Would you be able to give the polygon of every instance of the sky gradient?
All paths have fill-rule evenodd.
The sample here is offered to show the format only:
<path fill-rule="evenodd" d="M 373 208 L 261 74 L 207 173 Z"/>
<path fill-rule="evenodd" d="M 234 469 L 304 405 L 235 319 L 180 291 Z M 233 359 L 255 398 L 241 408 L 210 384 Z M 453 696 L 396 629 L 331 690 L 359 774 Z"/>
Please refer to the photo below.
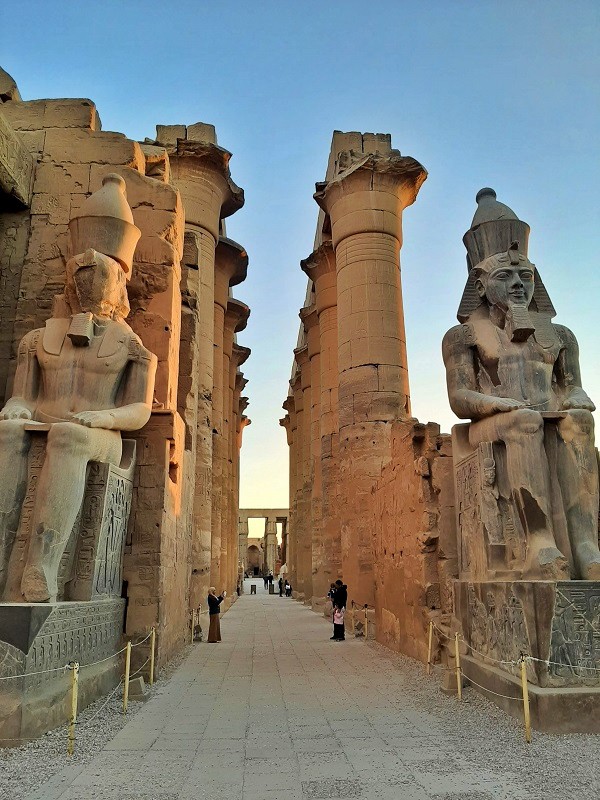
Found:
<path fill-rule="evenodd" d="M 487 185 L 531 227 L 529 250 L 558 312 L 557 321 L 573 329 L 580 343 L 583 385 L 600 405 L 599 343 L 600 256 L 598 131 L 600 127 L 600 2 L 429 0 L 367 3 L 354 1 L 252 2 L 180 0 L 176 3 L 105 0 L 101 3 L 6 1 L 2 9 L 12 22 L 0 38 L 0 63 L 15 79 L 25 100 L 49 97 L 88 97 L 96 102 L 105 130 L 117 130 L 134 139 L 154 138 L 156 124 L 213 123 L 221 145 L 232 151 L 231 176 L 246 192 L 246 206 L 228 221 L 227 233 L 246 248 L 251 262 L 247 281 L 235 289 L 235 296 L 251 306 L 249 325 L 238 339 L 253 352 L 244 366 L 252 423 L 244 433 L 241 476 L 241 507 L 285 507 L 288 503 L 288 456 L 284 430 L 279 427 L 306 284 L 298 262 L 311 253 L 318 209 L 312 197 L 315 181 L 323 180 L 333 129 L 392 133 L 392 145 L 422 162 L 430 173 L 414 206 L 405 210 L 402 278 L 413 415 L 424 421 L 438 421 L 447 432 L 455 420 L 448 406 L 440 347 L 444 332 L 453 325 L 467 273 L 462 236 L 471 224 L 478 189 Z"/>

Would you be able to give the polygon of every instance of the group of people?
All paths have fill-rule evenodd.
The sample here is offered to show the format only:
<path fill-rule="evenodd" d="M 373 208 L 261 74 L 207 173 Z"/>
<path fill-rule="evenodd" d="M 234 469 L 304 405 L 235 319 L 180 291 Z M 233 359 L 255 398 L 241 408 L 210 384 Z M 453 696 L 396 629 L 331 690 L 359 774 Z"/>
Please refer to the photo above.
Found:
<path fill-rule="evenodd" d="M 336 582 L 331 584 L 327 597 L 331 600 L 332 608 L 333 636 L 329 638 L 333 641 L 345 641 L 345 625 L 344 620 L 347 602 L 347 587 L 340 578 Z"/>
<path fill-rule="evenodd" d="M 347 601 L 347 586 L 339 579 L 331 585 L 327 596 L 332 603 L 333 636 L 329 638 L 333 641 L 345 641 L 345 630 L 344 619 Z M 226 596 L 226 590 L 217 596 L 215 587 L 211 587 L 207 598 L 209 613 L 209 629 L 207 643 L 216 643 L 221 641 L 220 624 L 220 606 Z M 278 582 L 279 596 L 292 597 L 292 587 L 288 580 L 280 576 Z M 265 589 L 273 583 L 273 575 L 270 573 L 264 577 Z"/>

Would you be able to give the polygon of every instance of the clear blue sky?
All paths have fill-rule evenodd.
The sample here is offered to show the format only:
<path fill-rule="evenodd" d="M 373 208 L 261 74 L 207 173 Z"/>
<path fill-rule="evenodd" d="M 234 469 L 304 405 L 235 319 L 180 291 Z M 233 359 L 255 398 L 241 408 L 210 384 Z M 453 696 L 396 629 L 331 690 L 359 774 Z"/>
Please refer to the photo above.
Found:
<path fill-rule="evenodd" d="M 228 222 L 228 235 L 245 245 L 251 259 L 248 280 L 234 291 L 253 308 L 249 324 L 239 341 L 254 351 L 246 366 L 252 425 L 246 429 L 242 462 L 242 507 L 283 507 L 287 505 L 287 445 L 279 425 L 306 283 L 298 262 L 311 252 L 318 209 L 312 198 L 315 181 L 323 179 L 333 129 L 392 133 L 394 146 L 423 162 L 430 174 L 415 205 L 405 211 L 402 269 L 413 413 L 423 421 L 437 420 L 447 432 L 454 421 L 446 400 L 440 341 L 453 323 L 467 273 L 462 236 L 471 223 L 476 190 L 488 185 L 531 226 L 530 250 L 558 311 L 557 321 L 572 327 L 580 342 L 584 386 L 600 406 L 600 372 L 597 365 L 600 274 L 599 63 L 600 5 L 597 1 L 383 0 L 373 4 L 351 0 L 164 2 L 130 0 L 91 2 L 40 2 L 5 0 L 2 15 L 11 20 L 0 39 L 0 64 L 15 77 L 24 98 L 89 97 L 97 103 L 104 129 L 121 131 L 133 138 L 154 137 L 155 124 L 210 122 L 216 126 L 219 142 L 233 152 L 232 175 L 246 191 L 246 206 Z"/>

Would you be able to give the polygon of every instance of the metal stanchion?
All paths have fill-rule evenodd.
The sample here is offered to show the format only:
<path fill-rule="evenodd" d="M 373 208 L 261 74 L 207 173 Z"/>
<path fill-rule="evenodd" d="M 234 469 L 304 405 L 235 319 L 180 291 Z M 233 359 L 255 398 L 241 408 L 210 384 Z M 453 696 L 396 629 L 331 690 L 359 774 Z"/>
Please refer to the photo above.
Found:
<path fill-rule="evenodd" d="M 131 643 L 132 642 L 128 641 L 126 647 L 125 672 L 124 680 L 123 703 L 123 714 L 127 713 L 128 698 L 129 690 L 130 663 L 131 661 Z"/>
<path fill-rule="evenodd" d="M 432 649 L 433 627 L 433 623 L 431 620 L 429 623 L 428 646 L 427 669 L 427 674 L 430 675 L 431 673 L 431 663 Z"/>
<path fill-rule="evenodd" d="M 151 632 L 150 646 L 151 648 L 150 658 L 149 675 L 149 685 L 153 685 L 154 681 L 155 654 L 156 633 L 155 628 L 156 627 L 152 627 Z"/>
<path fill-rule="evenodd" d="M 459 640 L 459 636 L 458 631 L 455 635 L 455 649 L 456 671 L 457 689 L 458 699 L 462 701 L 462 687 L 461 670 L 460 663 Z"/>
<path fill-rule="evenodd" d="M 521 678 L 523 701 L 524 718 L 525 728 L 525 738 L 527 743 L 531 743 L 531 729 L 530 712 L 528 690 L 528 685 L 526 667 L 526 660 L 524 654 L 521 654 L 520 668 L 521 672 Z"/>
<path fill-rule="evenodd" d="M 68 749 L 67 751 L 69 756 L 73 755 L 75 744 L 75 727 L 77 718 L 78 698 L 78 686 L 79 662 L 71 662 L 70 666 L 71 672 L 71 712 L 68 737 Z"/>

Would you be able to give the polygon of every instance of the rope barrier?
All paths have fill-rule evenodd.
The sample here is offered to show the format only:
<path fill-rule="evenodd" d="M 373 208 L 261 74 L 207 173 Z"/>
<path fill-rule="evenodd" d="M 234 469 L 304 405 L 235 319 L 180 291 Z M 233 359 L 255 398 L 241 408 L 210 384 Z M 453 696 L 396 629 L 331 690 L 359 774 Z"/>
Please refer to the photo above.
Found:
<path fill-rule="evenodd" d="M 519 697 L 516 697 L 500 694 L 479 684 L 470 677 L 468 676 L 461 670 L 461 675 L 470 683 L 486 692 L 505 699 L 514 700 L 521 702 L 523 700 Z"/>

